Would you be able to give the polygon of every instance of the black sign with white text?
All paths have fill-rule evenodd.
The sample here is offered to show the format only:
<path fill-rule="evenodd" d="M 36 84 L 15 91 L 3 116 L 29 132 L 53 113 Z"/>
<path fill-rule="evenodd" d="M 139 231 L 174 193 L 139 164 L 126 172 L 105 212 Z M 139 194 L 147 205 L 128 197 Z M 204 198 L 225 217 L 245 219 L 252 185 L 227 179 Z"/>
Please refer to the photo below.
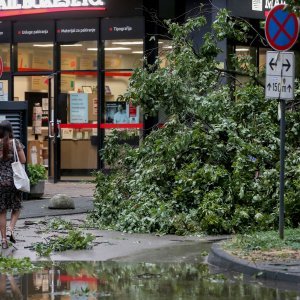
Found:
<path fill-rule="evenodd" d="M 99 37 L 99 23 L 97 19 L 87 19 L 83 20 L 82 19 L 78 20 L 62 20 L 57 22 L 56 37 L 57 42 L 72 42 L 88 40 L 97 40 Z"/>
<path fill-rule="evenodd" d="M 144 38 L 145 33 L 144 18 L 142 17 L 137 17 L 133 18 L 113 18 L 103 19 L 101 23 L 101 28 L 102 40 L 128 39 L 139 38 Z"/>
<path fill-rule="evenodd" d="M 281 4 L 285 4 L 285 0 L 242 0 L 244 1 L 238 0 L 232 0 L 228 1 L 227 9 L 232 12 L 233 15 L 236 16 L 248 18 L 258 19 L 263 20 L 271 9 L 273 9 L 276 5 Z"/>
<path fill-rule="evenodd" d="M 11 41 L 11 23 L 8 21 L 0 21 L 0 43 L 10 43 Z"/>
<path fill-rule="evenodd" d="M 54 41 L 54 22 L 52 21 L 44 21 L 42 22 L 35 22 L 37 23 L 29 22 L 18 22 L 14 24 L 14 42 L 50 42 Z"/>

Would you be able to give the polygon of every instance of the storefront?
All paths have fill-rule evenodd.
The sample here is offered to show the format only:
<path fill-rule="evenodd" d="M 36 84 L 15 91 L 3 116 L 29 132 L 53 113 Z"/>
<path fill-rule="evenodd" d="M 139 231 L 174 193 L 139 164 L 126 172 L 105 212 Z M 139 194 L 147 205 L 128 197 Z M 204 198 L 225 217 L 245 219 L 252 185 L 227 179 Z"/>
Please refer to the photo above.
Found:
<path fill-rule="evenodd" d="M 114 129 L 126 131 L 138 143 L 144 129 L 143 117 L 140 108 L 119 101 L 117 97 L 125 92 L 134 69 L 143 65 L 143 57 L 147 48 L 145 41 L 145 18 L 144 1 L 139 0 L 129 1 L 108 0 L 104 2 L 99 0 L 67 0 L 62 2 L 54 0 L 11 1 L 0 1 L 0 62 L 3 66 L 0 81 L 0 101 L 26 101 L 28 105 L 28 135 L 27 159 L 29 163 L 42 164 L 48 168 L 50 177 L 55 182 L 59 180 L 79 178 L 90 175 L 92 171 L 103 167 L 104 162 L 100 159 L 99 150 L 103 148 L 105 136 L 109 135 Z M 167 49 L 170 42 L 161 40 L 155 43 L 161 49 Z"/>
<path fill-rule="evenodd" d="M 178 17 L 177 21 L 187 16 L 184 12 L 195 11 L 195 7 L 199 6 L 199 1 L 189 0 L 184 1 L 170 0 L 132 0 L 128 1 L 110 0 L 103 1 L 99 0 L 3 0 L 0 5 L 0 72 L 0 106 L 3 101 L 25 101 L 28 105 L 28 127 L 27 131 L 28 143 L 27 152 L 28 162 L 42 164 L 48 168 L 50 178 L 56 181 L 67 179 L 80 179 L 105 166 L 105 162 L 100 159 L 99 152 L 104 146 L 105 137 L 115 129 L 126 131 L 132 137 L 131 141 L 138 143 L 147 128 L 151 128 L 150 118 L 144 121 L 143 114 L 140 108 L 119 101 L 118 97 L 125 92 L 134 69 L 142 66 L 145 54 L 150 63 L 170 49 L 170 42 L 161 35 L 154 39 L 149 37 L 160 33 L 156 23 L 149 20 L 149 12 L 156 11 L 159 17 L 164 18 Z M 261 0 L 249 0 L 245 1 L 235 0 L 207 0 L 202 2 L 213 7 L 228 8 L 234 16 L 246 18 L 263 35 L 263 21 L 268 11 L 279 1 Z M 257 38 L 250 44 L 238 44 L 234 41 L 225 41 L 220 45 L 223 50 L 220 60 L 227 64 L 227 60 L 231 53 L 252 55 L 258 66 L 264 66 L 266 52 L 269 46 Z M 206 28 L 202 33 L 194 35 L 195 42 L 201 44 L 202 36 L 216 17 L 214 9 Z"/>

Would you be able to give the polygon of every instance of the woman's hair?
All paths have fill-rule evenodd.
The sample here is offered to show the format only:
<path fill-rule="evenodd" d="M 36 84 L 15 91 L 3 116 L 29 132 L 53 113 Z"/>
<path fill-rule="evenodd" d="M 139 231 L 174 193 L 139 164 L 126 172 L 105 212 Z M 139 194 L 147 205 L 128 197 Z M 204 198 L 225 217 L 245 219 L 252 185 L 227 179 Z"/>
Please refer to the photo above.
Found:
<path fill-rule="evenodd" d="M 13 138 L 13 131 L 11 123 L 7 120 L 2 120 L 4 121 L 0 122 L 0 138 L 4 139 L 3 140 L 3 160 L 7 160 L 8 159 L 9 147 L 9 140 Z"/>

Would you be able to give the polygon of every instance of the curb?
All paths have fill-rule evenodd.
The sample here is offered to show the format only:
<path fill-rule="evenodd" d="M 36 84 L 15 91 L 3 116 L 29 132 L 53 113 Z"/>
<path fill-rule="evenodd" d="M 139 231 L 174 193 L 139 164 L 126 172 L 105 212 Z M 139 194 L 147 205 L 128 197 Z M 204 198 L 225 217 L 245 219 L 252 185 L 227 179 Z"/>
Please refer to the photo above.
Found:
<path fill-rule="evenodd" d="M 211 251 L 208 257 L 208 262 L 212 265 L 217 266 L 223 269 L 227 269 L 228 270 L 246 274 L 257 278 L 278 281 L 283 281 L 291 283 L 300 283 L 300 274 L 295 274 L 278 270 L 275 266 L 260 264 L 256 264 L 236 257 L 228 253 L 222 249 L 220 243 L 214 243 L 211 248 Z"/>

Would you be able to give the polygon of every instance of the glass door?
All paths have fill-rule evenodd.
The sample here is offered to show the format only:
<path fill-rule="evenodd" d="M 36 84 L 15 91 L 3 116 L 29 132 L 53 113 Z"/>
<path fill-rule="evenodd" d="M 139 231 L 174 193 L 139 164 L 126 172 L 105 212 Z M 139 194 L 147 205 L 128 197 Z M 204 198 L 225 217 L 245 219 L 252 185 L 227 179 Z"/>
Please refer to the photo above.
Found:
<path fill-rule="evenodd" d="M 48 135 L 48 149 L 49 153 L 48 158 L 48 174 L 49 180 L 55 183 L 60 180 L 60 160 L 61 134 L 61 130 L 60 126 L 62 121 L 58 118 L 57 101 L 58 103 L 56 93 L 54 93 L 54 84 L 57 79 L 57 75 L 55 74 L 50 76 L 48 80 L 48 96 L 49 112 Z"/>
<path fill-rule="evenodd" d="M 98 44 L 96 40 L 94 41 L 81 41 L 70 43 L 60 43 L 60 70 L 58 78 L 59 84 L 58 83 L 57 118 L 62 123 L 57 125 L 61 128 L 60 145 L 60 165 L 59 176 L 61 180 L 87 180 L 92 178 L 93 171 L 97 170 L 98 158 L 98 75 L 97 67 L 98 65 Z"/>
<path fill-rule="evenodd" d="M 34 165 L 44 165 L 48 171 L 51 180 L 56 182 L 59 178 L 59 171 L 55 171 L 54 164 L 59 165 L 59 162 L 54 161 L 59 158 L 58 151 L 53 146 L 59 147 L 57 140 L 58 131 L 55 119 L 54 100 L 54 78 L 52 74 L 44 75 L 36 74 L 38 75 L 29 74 L 31 75 L 14 76 L 13 80 L 14 84 L 14 101 L 26 101 L 28 108 L 27 137 L 27 163 Z M 53 135 L 55 130 L 55 138 Z"/>

